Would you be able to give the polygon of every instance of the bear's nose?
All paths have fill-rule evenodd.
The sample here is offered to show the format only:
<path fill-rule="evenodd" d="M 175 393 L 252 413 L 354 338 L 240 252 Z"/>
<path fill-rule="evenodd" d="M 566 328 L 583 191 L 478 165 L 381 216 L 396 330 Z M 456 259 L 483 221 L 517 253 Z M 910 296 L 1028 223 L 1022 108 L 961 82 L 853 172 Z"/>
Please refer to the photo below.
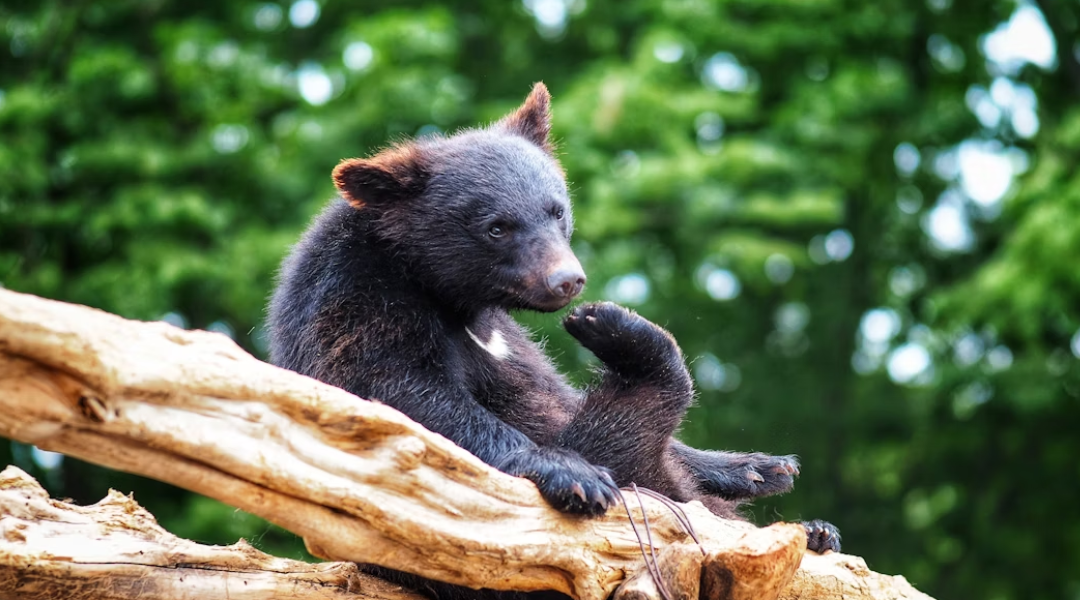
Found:
<path fill-rule="evenodd" d="M 547 278 L 547 287 L 555 296 L 571 298 L 579 294 L 582 290 L 586 281 L 585 275 L 578 266 L 578 268 L 562 267 L 549 274 Z"/>

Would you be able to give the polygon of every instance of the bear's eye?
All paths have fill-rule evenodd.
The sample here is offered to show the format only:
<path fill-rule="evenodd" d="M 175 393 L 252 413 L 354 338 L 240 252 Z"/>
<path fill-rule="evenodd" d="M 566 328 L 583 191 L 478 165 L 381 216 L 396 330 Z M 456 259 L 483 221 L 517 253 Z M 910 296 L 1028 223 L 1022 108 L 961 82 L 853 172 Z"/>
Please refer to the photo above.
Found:
<path fill-rule="evenodd" d="M 488 235 L 493 238 L 500 238 L 506 236 L 506 229 L 502 226 L 497 224 L 490 226 L 488 231 Z"/>
<path fill-rule="evenodd" d="M 554 217 L 558 220 L 563 220 L 565 215 L 565 211 L 563 207 L 557 207 L 553 213 Z"/>

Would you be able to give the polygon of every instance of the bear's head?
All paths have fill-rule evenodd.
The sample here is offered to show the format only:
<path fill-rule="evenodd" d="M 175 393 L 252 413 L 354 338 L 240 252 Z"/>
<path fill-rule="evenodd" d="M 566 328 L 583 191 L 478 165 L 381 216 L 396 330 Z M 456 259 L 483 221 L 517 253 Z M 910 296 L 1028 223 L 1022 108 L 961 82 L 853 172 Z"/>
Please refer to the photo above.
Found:
<path fill-rule="evenodd" d="M 370 216 L 374 234 L 386 242 L 421 284 L 462 311 L 492 306 L 552 311 L 563 307 L 582 291 L 586 277 L 569 244 L 572 228 L 571 207 L 565 179 L 550 142 L 550 96 L 544 84 L 538 83 L 520 108 L 488 128 L 400 143 L 369 158 L 343 160 L 333 172 L 334 182 L 345 200 Z"/>

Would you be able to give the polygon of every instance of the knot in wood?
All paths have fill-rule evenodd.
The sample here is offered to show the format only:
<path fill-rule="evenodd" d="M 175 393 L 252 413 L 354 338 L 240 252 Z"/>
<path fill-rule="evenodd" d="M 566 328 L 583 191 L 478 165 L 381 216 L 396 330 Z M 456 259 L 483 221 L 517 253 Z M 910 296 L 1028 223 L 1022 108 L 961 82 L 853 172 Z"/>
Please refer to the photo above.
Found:
<path fill-rule="evenodd" d="M 425 443 L 418 438 L 410 436 L 403 436 L 394 442 L 393 447 L 395 451 L 394 460 L 395 464 L 403 471 L 412 470 L 420 466 L 426 453 L 427 448 Z"/>
<path fill-rule="evenodd" d="M 108 409 L 102 400 L 91 394 L 84 393 L 79 396 L 77 403 L 79 410 L 83 416 L 90 420 L 98 423 L 102 423 L 108 421 L 110 416 Z"/>

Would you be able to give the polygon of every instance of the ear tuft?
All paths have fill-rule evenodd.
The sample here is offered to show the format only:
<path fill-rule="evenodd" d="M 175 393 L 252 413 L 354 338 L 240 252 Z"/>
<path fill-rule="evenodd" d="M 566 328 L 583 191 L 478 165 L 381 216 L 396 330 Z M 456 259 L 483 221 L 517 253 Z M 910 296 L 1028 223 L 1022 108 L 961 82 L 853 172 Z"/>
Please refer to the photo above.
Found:
<path fill-rule="evenodd" d="M 356 158 L 342 160 L 334 170 L 332 175 L 335 185 L 345 200 L 357 208 L 369 205 L 377 205 L 417 196 L 422 193 L 427 181 L 427 173 L 420 149 L 410 143 L 389 148 L 370 158 L 362 159 Z"/>
<path fill-rule="evenodd" d="M 551 125 L 550 105 L 551 101 L 550 94 L 543 82 L 537 82 L 521 107 L 501 120 L 497 125 L 509 132 L 523 137 L 547 152 L 552 154 L 554 150 L 549 138 Z"/>

